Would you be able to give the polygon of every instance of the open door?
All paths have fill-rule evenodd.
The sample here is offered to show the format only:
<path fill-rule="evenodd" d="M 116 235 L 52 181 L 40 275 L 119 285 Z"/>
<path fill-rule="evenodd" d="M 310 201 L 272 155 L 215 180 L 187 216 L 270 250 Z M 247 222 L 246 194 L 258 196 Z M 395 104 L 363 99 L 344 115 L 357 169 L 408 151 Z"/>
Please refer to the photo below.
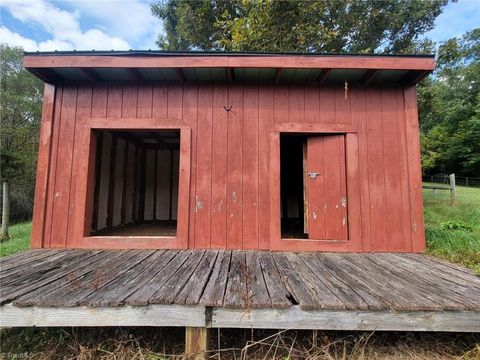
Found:
<path fill-rule="evenodd" d="M 304 231 L 308 234 L 308 238 L 314 240 L 348 240 L 347 199 L 345 156 L 345 135 L 340 135 L 308 136 L 304 149 Z"/>

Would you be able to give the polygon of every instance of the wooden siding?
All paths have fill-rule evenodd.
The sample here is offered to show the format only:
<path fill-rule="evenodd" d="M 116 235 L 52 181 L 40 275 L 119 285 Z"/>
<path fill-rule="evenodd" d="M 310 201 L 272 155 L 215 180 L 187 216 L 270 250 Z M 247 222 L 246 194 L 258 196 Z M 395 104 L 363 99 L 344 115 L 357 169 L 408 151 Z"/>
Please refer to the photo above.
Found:
<path fill-rule="evenodd" d="M 184 121 L 191 127 L 190 182 L 188 229 L 188 247 L 194 248 L 271 249 L 273 219 L 271 213 L 272 184 L 279 181 L 271 170 L 270 157 L 280 151 L 272 151 L 277 131 L 314 132 L 323 127 L 331 131 L 355 133 L 347 138 L 347 152 L 358 152 L 358 164 L 354 164 L 360 192 L 350 195 L 359 197 L 355 213 L 349 208 L 349 222 L 355 216 L 361 223 L 360 230 L 361 242 L 353 248 L 335 248 L 339 251 L 420 251 L 424 250 L 417 112 L 415 87 L 352 87 L 345 98 L 343 87 L 299 85 L 213 84 L 180 83 L 130 84 L 66 84 L 56 86 L 54 105 L 49 98 L 42 122 L 42 135 L 51 127 L 50 147 L 42 144 L 36 198 L 41 200 L 43 209 L 36 205 L 33 247 L 75 247 L 75 240 L 68 237 L 77 217 L 85 216 L 75 211 L 77 199 L 86 194 L 75 194 L 76 184 L 87 173 L 78 165 L 77 147 L 81 147 L 83 121 L 89 117 L 113 119 L 111 126 L 125 118 L 179 119 Z M 353 149 L 349 138 L 355 138 L 357 148 Z M 299 245 L 296 249 L 312 249 L 306 240 L 306 248 Z M 187 205 L 179 203 L 179 210 Z"/>

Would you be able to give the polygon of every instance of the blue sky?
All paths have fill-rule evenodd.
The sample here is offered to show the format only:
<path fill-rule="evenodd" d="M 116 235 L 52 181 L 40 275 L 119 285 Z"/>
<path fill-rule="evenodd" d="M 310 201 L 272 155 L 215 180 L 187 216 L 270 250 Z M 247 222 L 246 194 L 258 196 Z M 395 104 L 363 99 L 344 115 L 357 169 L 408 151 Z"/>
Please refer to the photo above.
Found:
<path fill-rule="evenodd" d="M 151 15 L 149 1 L 141 0 L 76 0 L 60 1 L 38 0 L 0 0 L 0 41 L 13 45 L 23 46 L 26 51 L 79 50 L 95 50 L 156 49 L 155 41 L 157 34 L 163 30 L 161 21 Z M 480 26 L 480 0 L 461 0 L 456 3 L 451 3 L 446 6 L 442 15 L 437 18 L 435 28 L 425 35 L 436 41 L 442 41 L 455 36 L 460 36 L 467 31 Z"/>

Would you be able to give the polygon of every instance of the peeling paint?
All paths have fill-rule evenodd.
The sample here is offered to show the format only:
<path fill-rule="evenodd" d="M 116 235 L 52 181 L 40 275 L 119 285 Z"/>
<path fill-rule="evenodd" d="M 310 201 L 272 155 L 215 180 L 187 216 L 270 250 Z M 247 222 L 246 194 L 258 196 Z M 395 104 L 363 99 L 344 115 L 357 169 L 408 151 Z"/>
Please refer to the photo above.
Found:
<path fill-rule="evenodd" d="M 196 197 L 196 203 L 194 211 L 195 213 L 202 209 L 203 207 L 203 203 L 197 195 Z"/>
<path fill-rule="evenodd" d="M 221 211 L 223 204 L 223 200 L 220 200 L 220 201 L 217 207 L 217 212 L 221 212 Z"/>
<path fill-rule="evenodd" d="M 346 219 L 344 216 L 342 220 L 342 225 L 345 226 L 346 226 Z"/>
<path fill-rule="evenodd" d="M 237 201 L 236 197 L 236 193 L 234 190 L 232 193 L 232 202 L 235 203 L 236 203 L 236 199 Z"/>
<path fill-rule="evenodd" d="M 316 220 L 317 218 L 317 212 L 315 211 L 313 211 L 312 214 L 313 219 Z"/>
<path fill-rule="evenodd" d="M 417 225 L 415 222 L 412 224 L 413 232 L 415 232 L 416 234 L 417 230 Z"/>
<path fill-rule="evenodd" d="M 346 197 L 342 197 L 341 201 L 342 207 L 346 207 L 347 205 L 347 199 Z"/>

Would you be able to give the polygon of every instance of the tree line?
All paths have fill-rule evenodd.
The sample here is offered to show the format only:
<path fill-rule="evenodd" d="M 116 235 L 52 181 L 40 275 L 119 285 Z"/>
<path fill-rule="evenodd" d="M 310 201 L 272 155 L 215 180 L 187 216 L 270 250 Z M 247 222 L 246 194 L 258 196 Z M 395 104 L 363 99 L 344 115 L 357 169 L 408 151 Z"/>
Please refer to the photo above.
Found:
<path fill-rule="evenodd" d="M 324 0 L 294 1 L 192 0 L 166 0 L 151 4 L 152 13 L 163 21 L 164 31 L 158 38 L 157 44 L 161 49 L 174 51 L 183 50 L 262 52 L 272 52 L 417 54 L 437 52 L 437 70 L 418 86 L 419 115 L 421 132 L 422 166 L 424 173 L 454 172 L 459 175 L 480 177 L 480 28 L 474 29 L 460 37 L 436 44 L 423 35 L 434 27 L 435 20 L 442 12 L 447 0 L 412 1 L 408 0 Z M 35 169 L 41 111 L 42 83 L 22 68 L 23 49 L 1 44 L 0 89 L 1 179 L 11 182 L 11 212 L 13 222 L 30 219 L 32 213 Z"/>

